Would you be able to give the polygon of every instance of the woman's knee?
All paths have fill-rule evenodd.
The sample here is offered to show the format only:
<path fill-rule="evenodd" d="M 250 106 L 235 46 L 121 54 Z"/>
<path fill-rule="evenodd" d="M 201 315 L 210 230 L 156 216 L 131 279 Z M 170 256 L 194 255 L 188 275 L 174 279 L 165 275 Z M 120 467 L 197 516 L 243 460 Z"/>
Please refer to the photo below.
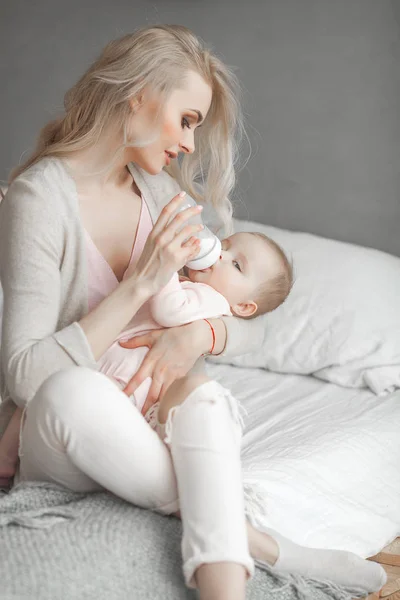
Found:
<path fill-rule="evenodd" d="M 168 389 L 161 402 L 158 413 L 158 419 L 160 423 L 164 424 L 167 420 L 169 412 L 173 407 L 181 405 L 192 392 L 203 384 L 211 380 L 204 374 L 200 372 L 196 374 L 190 374 L 173 382 Z"/>
<path fill-rule="evenodd" d="M 158 420 L 161 425 L 172 431 L 173 423 L 177 419 L 189 429 L 195 428 L 211 435 L 227 432 L 233 433 L 235 439 L 241 439 L 243 426 L 243 422 L 240 413 L 239 404 L 229 390 L 216 381 L 210 379 L 204 374 L 198 374 L 188 376 L 172 384 L 168 391 L 169 395 L 169 402 L 161 403 L 158 414 Z"/>
<path fill-rule="evenodd" d="M 183 401 L 170 410 L 166 417 L 165 434 L 165 441 L 170 445 L 191 445 L 197 440 L 204 446 L 228 450 L 240 451 L 240 445 L 242 434 L 242 421 L 238 403 L 229 390 L 216 381 L 205 378 L 202 385 L 201 380 L 193 380 L 181 387 L 185 392 Z M 158 421 L 162 424 L 160 417 Z"/>
<path fill-rule="evenodd" d="M 48 377 L 38 390 L 31 402 L 31 409 L 46 414 L 50 411 L 60 416 L 70 414 L 74 414 L 78 411 L 87 410 L 88 406 L 100 403 L 107 393 L 109 389 L 116 389 L 115 384 L 103 374 L 89 368 L 74 366 L 57 372 Z"/>

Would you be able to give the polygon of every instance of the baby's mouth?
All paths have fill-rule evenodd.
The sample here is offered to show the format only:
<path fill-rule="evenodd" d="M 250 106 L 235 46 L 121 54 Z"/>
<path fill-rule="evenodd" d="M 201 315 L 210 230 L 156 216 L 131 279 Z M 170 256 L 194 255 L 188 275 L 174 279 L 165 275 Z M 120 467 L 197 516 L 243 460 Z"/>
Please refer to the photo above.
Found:
<path fill-rule="evenodd" d="M 200 274 L 211 272 L 212 268 L 208 268 L 206 269 L 201 270 L 197 269 L 187 269 L 187 275 L 192 281 L 196 281 L 197 277 L 197 276 L 195 275 Z"/>

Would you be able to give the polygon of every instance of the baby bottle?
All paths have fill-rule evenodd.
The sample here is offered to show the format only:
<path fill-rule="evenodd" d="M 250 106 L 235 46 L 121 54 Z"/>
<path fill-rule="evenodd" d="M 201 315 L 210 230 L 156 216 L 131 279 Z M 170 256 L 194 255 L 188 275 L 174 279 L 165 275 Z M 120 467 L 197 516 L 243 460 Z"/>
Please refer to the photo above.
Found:
<path fill-rule="evenodd" d="M 186 263 L 187 267 L 194 270 L 202 270 L 211 266 L 217 262 L 221 253 L 221 241 L 210 231 L 208 227 L 204 225 L 204 229 L 199 231 L 194 234 L 200 241 L 200 248 L 198 253 L 195 258 Z M 196 202 L 191 196 L 186 193 L 178 210 L 175 214 L 177 214 L 188 208 L 196 206 Z M 184 226 L 188 224 L 193 225 L 202 224 L 202 220 L 200 214 L 189 219 Z"/>

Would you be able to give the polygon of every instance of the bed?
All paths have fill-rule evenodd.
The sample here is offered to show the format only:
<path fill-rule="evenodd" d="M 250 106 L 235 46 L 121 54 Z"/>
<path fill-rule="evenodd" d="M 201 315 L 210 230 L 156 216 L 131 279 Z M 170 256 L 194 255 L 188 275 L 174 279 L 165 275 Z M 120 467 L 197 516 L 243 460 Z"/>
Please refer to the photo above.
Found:
<path fill-rule="evenodd" d="M 259 318 L 265 332 L 264 343 L 256 352 L 232 359 L 208 359 L 207 372 L 230 389 L 242 404 L 245 429 L 242 452 L 246 507 L 249 518 L 256 524 L 270 526 L 302 545 L 350 550 L 368 558 L 400 535 L 400 312 L 400 258 L 379 251 L 299 232 L 288 231 L 245 221 L 235 221 L 236 230 L 263 231 L 287 249 L 295 267 L 295 283 L 289 299 L 273 313 Z M 21 484 L 0 499 L 0 580 L 2 598 L 81 599 L 166 599 L 195 598 L 194 593 L 184 588 L 180 567 L 180 522 L 173 518 L 165 518 L 131 506 L 107 493 L 79 495 L 48 484 Z M 306 599 L 349 599 L 351 595 L 318 582 L 258 570 L 248 589 L 248 597 L 257 600 L 268 597 L 284 600 Z"/>
<path fill-rule="evenodd" d="M 243 454 L 244 478 L 249 508 L 256 521 L 276 529 L 300 544 L 317 547 L 347 549 L 366 557 L 374 555 L 400 533 L 400 488 L 399 453 L 400 391 L 378 399 L 370 391 L 341 388 L 335 384 L 326 383 L 309 376 L 276 374 L 257 369 L 211 365 L 209 373 L 223 384 L 231 387 L 246 409 Z"/>

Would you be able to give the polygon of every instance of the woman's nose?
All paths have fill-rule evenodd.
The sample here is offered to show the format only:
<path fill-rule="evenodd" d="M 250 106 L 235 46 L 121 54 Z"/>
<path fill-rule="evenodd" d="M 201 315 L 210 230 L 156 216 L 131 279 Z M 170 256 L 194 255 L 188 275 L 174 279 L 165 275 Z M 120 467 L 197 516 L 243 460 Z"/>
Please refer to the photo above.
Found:
<path fill-rule="evenodd" d="M 184 141 L 180 142 L 179 147 L 180 145 L 181 150 L 186 153 L 191 154 L 195 151 L 195 146 L 193 133 L 189 135 L 185 139 Z"/>

